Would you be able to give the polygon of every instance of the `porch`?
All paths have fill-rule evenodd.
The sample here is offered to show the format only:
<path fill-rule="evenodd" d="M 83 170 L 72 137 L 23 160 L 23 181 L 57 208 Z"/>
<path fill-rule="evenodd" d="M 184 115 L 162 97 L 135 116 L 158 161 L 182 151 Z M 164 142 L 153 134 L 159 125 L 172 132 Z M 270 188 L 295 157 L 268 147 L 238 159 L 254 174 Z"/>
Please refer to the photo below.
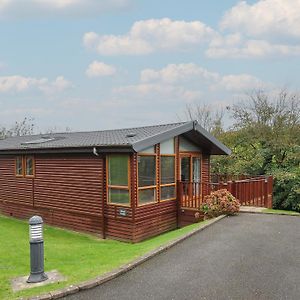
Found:
<path fill-rule="evenodd" d="M 202 205 L 205 203 L 205 196 L 210 194 L 211 192 L 226 188 L 233 196 L 239 200 L 241 205 L 246 206 L 272 208 L 273 178 L 272 176 L 262 176 L 250 177 L 240 176 L 245 179 L 241 179 L 215 182 L 193 182 L 179 181 L 177 185 L 178 191 L 178 224 L 180 227 L 202 220 L 205 214 L 201 210 Z"/>

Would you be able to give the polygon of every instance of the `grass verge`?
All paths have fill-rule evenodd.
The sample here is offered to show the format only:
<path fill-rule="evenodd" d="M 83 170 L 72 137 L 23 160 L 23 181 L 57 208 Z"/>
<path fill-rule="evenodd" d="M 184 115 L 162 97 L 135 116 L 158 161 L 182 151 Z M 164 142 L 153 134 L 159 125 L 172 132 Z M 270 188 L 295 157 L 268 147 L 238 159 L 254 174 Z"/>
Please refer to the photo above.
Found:
<path fill-rule="evenodd" d="M 21 220 L 0 216 L 0 299 L 13 299 L 32 296 L 58 289 L 90 279 L 110 271 L 137 258 L 142 255 L 197 228 L 201 227 L 207 223 L 207 221 L 200 222 L 186 227 L 168 232 L 142 242 L 135 244 L 126 243 L 112 240 L 102 240 L 90 235 L 78 233 L 49 226 L 44 226 L 45 254 L 45 271 L 57 270 L 68 279 L 67 281 L 34 288 L 13 293 L 10 282 L 12 278 L 28 275 L 30 270 L 29 263 L 28 223 Z"/>
<path fill-rule="evenodd" d="M 270 209 L 266 208 L 262 210 L 262 212 L 267 213 L 278 214 L 293 215 L 299 215 L 300 217 L 300 213 L 295 212 L 295 211 L 280 210 L 274 209 Z"/>

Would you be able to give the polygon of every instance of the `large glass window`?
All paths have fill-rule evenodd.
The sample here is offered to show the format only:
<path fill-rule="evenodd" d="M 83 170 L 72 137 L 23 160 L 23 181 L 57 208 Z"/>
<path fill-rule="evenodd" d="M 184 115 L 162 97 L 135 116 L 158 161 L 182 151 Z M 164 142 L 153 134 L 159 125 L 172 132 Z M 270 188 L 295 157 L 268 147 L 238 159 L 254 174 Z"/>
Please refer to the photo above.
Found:
<path fill-rule="evenodd" d="M 171 200 L 176 198 L 176 190 L 175 167 L 175 148 L 174 139 L 171 139 L 161 143 L 160 148 L 161 153 L 160 160 L 160 187 L 160 200 Z"/>
<path fill-rule="evenodd" d="M 157 184 L 155 182 L 156 178 L 155 174 L 156 170 L 156 156 L 139 156 L 138 161 L 138 169 L 139 183 L 139 187 L 153 186 Z"/>
<path fill-rule="evenodd" d="M 156 201 L 156 155 L 139 155 L 138 158 L 138 194 L 139 204 L 144 204 L 151 203 Z"/>
<path fill-rule="evenodd" d="M 114 204 L 126 205 L 126 206 L 130 205 L 129 184 L 129 155 L 119 154 L 112 154 L 108 156 L 107 168 L 108 166 L 108 202 Z"/>
<path fill-rule="evenodd" d="M 161 156 L 161 184 L 166 184 L 175 183 L 175 156 Z"/>

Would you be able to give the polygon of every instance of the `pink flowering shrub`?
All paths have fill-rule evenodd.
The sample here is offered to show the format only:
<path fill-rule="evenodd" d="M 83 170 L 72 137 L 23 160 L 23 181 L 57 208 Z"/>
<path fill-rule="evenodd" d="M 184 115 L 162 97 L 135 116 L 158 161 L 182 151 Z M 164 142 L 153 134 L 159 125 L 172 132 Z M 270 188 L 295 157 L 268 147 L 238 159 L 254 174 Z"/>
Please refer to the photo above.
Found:
<path fill-rule="evenodd" d="M 228 191 L 226 189 L 222 189 L 210 193 L 210 195 L 205 196 L 204 199 L 204 203 L 202 206 L 202 210 L 205 214 L 206 215 L 211 217 L 215 217 L 222 214 L 233 215 L 237 213 L 239 211 L 240 205 L 239 201 Z"/>

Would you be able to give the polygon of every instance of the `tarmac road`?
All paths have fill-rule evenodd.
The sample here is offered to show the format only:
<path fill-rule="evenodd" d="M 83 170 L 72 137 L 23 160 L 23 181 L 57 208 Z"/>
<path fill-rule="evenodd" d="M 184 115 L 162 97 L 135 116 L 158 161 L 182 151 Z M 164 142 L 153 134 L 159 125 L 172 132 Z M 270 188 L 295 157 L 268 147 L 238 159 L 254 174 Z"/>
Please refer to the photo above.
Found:
<path fill-rule="evenodd" d="M 105 299 L 131 300 L 136 299 L 250 299 L 290 299 L 300 300 L 300 217 L 256 214 L 239 214 L 241 215 L 226 218 L 161 254 L 123 275 L 98 287 L 69 296 L 63 299 L 72 300 Z"/>

